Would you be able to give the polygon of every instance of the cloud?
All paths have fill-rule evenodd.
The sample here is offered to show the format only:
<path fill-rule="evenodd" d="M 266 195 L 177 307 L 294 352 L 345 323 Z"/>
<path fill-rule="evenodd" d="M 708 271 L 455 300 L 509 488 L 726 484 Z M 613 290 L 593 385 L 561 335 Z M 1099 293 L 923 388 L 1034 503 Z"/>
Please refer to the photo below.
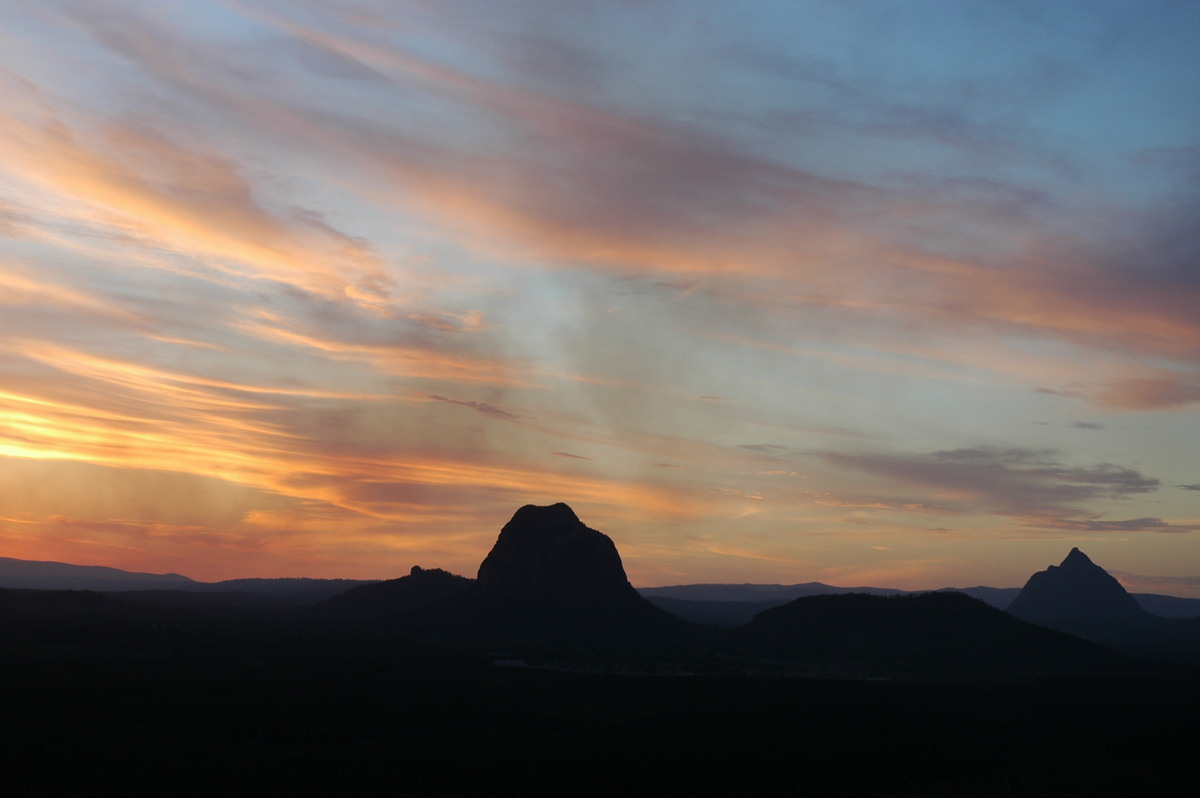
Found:
<path fill-rule="evenodd" d="M 509 501 L 579 499 L 606 516 L 687 518 L 744 505 L 743 496 L 791 521 L 799 489 L 770 472 L 805 473 L 813 504 L 889 513 L 992 514 L 1042 528 L 1175 530 L 1184 523 L 1100 512 L 1160 487 L 1138 470 L 1103 462 L 1072 463 L 1054 450 L 1016 447 L 823 455 L 849 484 L 811 470 L 813 436 L 855 438 L 867 448 L 904 423 L 932 450 L 951 419 L 911 415 L 932 380 L 1003 401 L 1010 383 L 1117 411 L 1188 410 L 1198 401 L 1195 148 L 1152 148 L 1096 161 L 1040 112 L 1081 82 L 1068 53 L 1023 50 L 1038 25 L 985 11 L 1006 36 L 946 36 L 951 49 L 891 63 L 928 21 L 900 15 L 886 30 L 845 26 L 853 42 L 795 40 L 827 29 L 823 21 L 740 45 L 742 24 L 687 28 L 665 4 L 572 3 L 565 12 L 518 0 L 497 16 L 487 3 L 224 3 L 208 9 L 203 26 L 182 6 L 67 1 L 0 10 L 0 49 L 14 54 L 0 75 L 0 232 L 11 236 L 0 269 L 0 456 L 67 475 L 86 465 L 134 474 L 186 472 L 237 510 L 214 518 L 245 546 L 316 551 L 323 524 L 363 551 L 432 543 L 434 525 L 462 542 L 472 512 L 501 514 Z M 57 528 L 151 540 L 154 520 L 102 504 L 63 512 Z M 586 477 L 571 472 L 572 448 L 599 454 Z M 992 412 L 955 393 L 955 415 Z M 688 18 L 735 13 L 715 3 Z"/>
<path fill-rule="evenodd" d="M 75 129 L 58 116 L 34 87 L 9 78 L 4 94 L 34 107 L 23 114 L 10 109 L 0 132 L 0 141 L 11 171 L 41 190 L 57 194 L 67 206 L 60 209 L 92 225 L 107 228 L 164 249 L 188 255 L 204 254 L 218 271 L 281 282 L 328 297 L 375 305 L 387 302 L 393 281 L 384 262 L 365 242 L 339 232 L 313 211 L 296 207 L 272 213 L 255 200 L 253 188 L 235 163 L 221 155 L 191 150 L 144 125 L 135 126 L 115 121 L 92 120 L 86 132 L 82 124 Z"/>
<path fill-rule="evenodd" d="M 462 244 L 550 266 L 584 267 L 674 282 L 705 274 L 719 295 L 781 318 L 780 292 L 803 295 L 847 328 L 878 340 L 916 328 L 1050 338 L 1098 351 L 1150 354 L 1194 364 L 1200 354 L 1186 344 L 1200 335 L 1192 297 L 1179 295 L 1177 281 L 1096 260 L 1079 242 L 1081 227 L 1106 229 L 1106 220 L 1060 221 L 1047 191 L 986 175 L 873 182 L 829 174 L 826 161 L 759 153 L 723 126 L 700 124 L 670 104 L 657 115 L 605 101 L 597 83 L 629 71 L 599 39 L 565 39 L 568 28 L 517 37 L 480 16 L 447 6 L 419 19 L 397 12 L 369 21 L 329 3 L 290 13 L 238 7 L 267 37 L 256 49 L 213 45 L 157 17 L 126 9 L 101 16 L 78 5 L 75 23 L 168 88 L 175 101 L 206 113 L 216 110 L 241 136 L 260 141 L 285 140 L 310 160 L 334 165 L 346 191 L 420 213 Z M 112 126 L 146 167 L 164 161 L 180 175 L 164 186 L 143 180 L 143 169 L 95 191 L 125 208 L 182 235 L 200 224 L 199 239 L 225 256 L 249 260 L 271 279 L 293 279 L 311 291 L 345 292 L 366 305 L 386 304 L 394 289 L 390 269 L 365 242 L 340 232 L 309 210 L 284 216 L 252 202 L 251 186 L 227 155 L 188 152 L 165 137 L 138 134 Z M 883 103 L 879 97 L 868 100 L 868 134 L 950 139 L 1004 160 L 1027 144 L 972 106 L 961 112 L 942 102 Z M 819 58 L 813 62 L 735 50 L 725 56 L 845 94 L 850 83 Z M 289 74 L 296 59 L 312 67 L 303 73 L 366 91 L 373 104 L 326 106 Z M 1012 84 L 1013 68 L 1031 90 L 1047 87 L 1045 62 L 1030 71 L 1005 62 L 1004 79 L 989 73 L 986 97 Z M 322 250 L 359 265 L 356 281 L 339 286 L 309 252 Z M 482 61 L 458 61 L 410 44 L 417 36 L 478 52 Z M 573 63 L 559 75 L 574 91 L 538 82 L 529 63 Z M 419 124 L 371 110 L 393 101 L 420 108 Z M 221 186 L 211 198 L 179 192 L 199 174 Z M 795 126 L 788 133 L 821 153 L 821 132 Z M 302 253 L 279 246 L 255 249 L 262 237 L 309 242 Z M 405 30 L 408 35 L 385 41 L 379 29 Z M 231 203 L 224 217 L 214 213 L 218 198 Z M 1181 401 L 1158 391 L 1158 406 Z"/>
<path fill-rule="evenodd" d="M 483 402 L 452 399 L 432 394 L 426 394 L 430 400 L 465 407 L 486 416 L 504 421 L 519 421 L 523 416 L 509 412 L 489 403 Z"/>
<path fill-rule="evenodd" d="M 1051 449 L 981 446 L 918 455 L 825 453 L 822 458 L 838 467 L 873 474 L 893 481 L 922 486 L 932 491 L 933 503 L 966 511 L 979 511 L 1028 520 L 1032 525 L 1089 524 L 1091 520 L 1071 520 L 1094 514 L 1084 506 L 1103 500 L 1118 500 L 1155 492 L 1160 486 L 1159 480 L 1145 476 L 1134 469 L 1107 463 L 1085 466 L 1068 466 L 1058 461 L 1058 453 Z M 1143 518 L 1133 525 L 1138 528 L 1149 528 L 1150 523 Z"/>
<path fill-rule="evenodd" d="M 571 459 L 582 460 L 586 460 L 590 461 L 595 459 L 567 452 L 555 451 L 550 453 L 555 456 Z"/>
<path fill-rule="evenodd" d="M 1200 402 L 1200 379 L 1179 374 L 1151 378 L 1124 378 L 1109 383 L 1092 395 L 1095 403 L 1123 410 L 1151 410 L 1181 408 Z"/>
<path fill-rule="evenodd" d="M 946 512 L 949 508 L 944 505 L 931 504 L 923 501 L 899 499 L 891 497 L 836 495 L 826 493 L 814 494 L 813 503 L 821 506 L 858 509 L 899 510 L 904 512 L 937 513 Z"/>
<path fill-rule="evenodd" d="M 1084 532 L 1140 532 L 1145 531 L 1171 533 L 1179 533 L 1200 531 L 1200 525 L 1178 525 L 1169 523 L 1159 518 L 1137 518 L 1116 521 L 1100 520 L 1040 519 L 1039 525 L 1060 529 Z"/>
<path fill-rule="evenodd" d="M 378 373 L 422 379 L 515 386 L 534 384 L 535 376 L 526 365 L 506 358 L 477 354 L 468 347 L 444 339 L 432 340 L 416 335 L 397 335 L 394 326 L 378 331 L 365 324 L 356 324 L 346 327 L 334 325 L 314 325 L 317 329 L 310 330 L 304 320 L 271 318 L 238 324 L 239 330 L 263 342 L 281 344 L 314 352 L 331 361 L 365 364 Z"/>
<path fill-rule="evenodd" d="M 1132 592 L 1147 592 L 1200 599 L 1200 577 L 1151 575 L 1134 573 L 1118 570 L 1113 570 L 1109 572 Z"/>
<path fill-rule="evenodd" d="M 1092 405 L 1111 411 L 1137 411 L 1182 410 L 1200 402 L 1200 383 L 1194 375 L 1157 369 L 1152 372 L 1152 376 L 1125 376 L 1098 383 L 1090 381 L 1077 384 L 1068 389 L 1041 387 L 1034 389 L 1038 393 L 1082 400 Z M 1074 426 L 1081 429 L 1086 422 L 1077 422 Z"/>

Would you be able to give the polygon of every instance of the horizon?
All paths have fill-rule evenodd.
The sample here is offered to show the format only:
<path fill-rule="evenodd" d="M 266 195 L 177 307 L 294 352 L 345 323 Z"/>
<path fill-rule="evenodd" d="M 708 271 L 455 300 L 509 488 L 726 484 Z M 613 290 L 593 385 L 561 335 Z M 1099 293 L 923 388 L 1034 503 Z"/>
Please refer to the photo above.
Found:
<path fill-rule="evenodd" d="M 517 506 L 563 501 L 616 543 L 634 585 L 712 583 L 1016 586 L 1079 546 L 1131 591 L 1200 598 L 1200 315 L 1200 85 L 1200 5 L 1070 1 L 1039 9 L 1021 4 L 762 2 L 751 13 L 710 0 L 635 5 L 447 2 L 184 0 L 162 8 L 128 0 L 0 7 L 0 498 L 0 556 L 221 580 L 233 578 L 396 578 L 415 564 L 471 575 Z"/>
<path fill-rule="evenodd" d="M 854 589 L 860 588 L 875 589 L 897 589 L 906 592 L 936 592 L 942 590 L 969 589 L 982 587 L 1003 590 L 1022 589 L 1023 585 L 944 584 L 938 587 L 906 588 L 895 588 L 891 585 L 877 584 L 832 585 L 814 580 L 795 582 L 743 583 L 697 583 L 650 585 L 638 585 L 631 583 L 636 590 L 689 586 L 716 585 L 748 585 L 768 587 L 785 587 L 812 584 L 821 584 L 827 587 Z M 197 584 L 214 584 L 242 579 L 274 579 L 321 580 L 378 581 L 400 578 L 409 574 L 374 580 L 353 580 L 346 577 L 323 577 L 289 576 L 267 577 L 243 576 L 220 580 L 193 579 L 190 575 L 176 572 L 162 573 L 125 571 L 121 569 L 114 569 L 137 576 L 178 576 Z M 52 561 L 17 560 L 47 565 L 65 565 L 71 567 L 89 567 L 112 568 L 101 564 L 84 565 Z M 1150 591 L 1140 591 L 1126 585 L 1119 572 L 1113 572 L 1103 569 L 1120 583 L 1129 594 L 1145 594 Z M 1200 598 L 1186 595 L 1178 591 L 1157 594 L 1184 598 Z M 420 567 L 424 570 L 441 568 L 435 564 Z M 1087 553 L 1074 547 L 1064 558 L 1078 550 L 1087 558 Z M 456 573 L 469 579 L 476 579 L 471 573 Z M 1058 566 L 1062 562 L 1049 564 L 1046 568 Z M 0 559 L 16 559 L 1 556 Z M 0 583 L 0 588 L 6 587 Z M 1047 570 L 1043 568 L 1037 572 Z"/>

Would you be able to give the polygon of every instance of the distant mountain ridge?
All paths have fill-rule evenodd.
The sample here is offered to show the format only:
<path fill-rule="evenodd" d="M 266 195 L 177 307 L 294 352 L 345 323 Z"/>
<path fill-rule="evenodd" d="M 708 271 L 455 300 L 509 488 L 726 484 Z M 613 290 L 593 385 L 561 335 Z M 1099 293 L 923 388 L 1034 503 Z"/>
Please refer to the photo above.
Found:
<path fill-rule="evenodd" d="M 779 600 L 788 601 L 805 596 L 852 592 L 873 595 L 894 595 L 906 592 L 898 589 L 871 587 L 837 587 L 817 582 L 809 582 L 789 585 L 752 583 L 706 583 L 640 588 L 639 593 L 648 598 L 659 597 L 695 601 L 736 602 L 757 602 Z"/>
<path fill-rule="evenodd" d="M 175 590 L 198 592 L 238 592 L 286 598 L 290 603 L 317 602 L 361 585 L 375 584 L 386 580 L 323 579 L 296 577 L 272 578 L 242 578 L 204 583 L 176 573 L 163 574 L 134 572 L 103 566 L 88 566 L 0 557 L 0 588 L 47 590 L 85 590 L 108 592 Z M 746 623 L 758 612 L 804 596 L 852 593 L 875 595 L 901 595 L 927 592 L 878 587 L 843 587 L 814 582 L 785 585 L 752 583 L 708 583 L 636 588 L 638 593 L 663 609 L 690 620 L 729 626 Z M 1150 614 L 1166 618 L 1200 618 L 1200 599 L 1134 592 L 1130 595 Z M 940 589 L 960 591 L 999 609 L 1007 609 L 1022 588 L 977 587 Z"/>
<path fill-rule="evenodd" d="M 176 573 L 160 574 L 134 572 L 103 566 L 87 566 L 45 561 L 31 561 L 0 557 L 0 587 L 53 590 L 95 590 L 99 591 L 176 588 L 180 589 L 200 584 L 185 576 Z"/>
<path fill-rule="evenodd" d="M 155 591 L 179 591 L 201 593 L 242 593 L 273 597 L 293 603 L 309 603 L 316 602 L 361 584 L 366 584 L 368 580 L 293 578 L 244 578 L 212 582 L 201 582 L 176 573 L 161 574 L 134 572 L 103 566 L 88 566 L 46 561 L 32 561 L 0 557 L 0 588 L 35 590 L 83 590 L 108 593 Z"/>
<path fill-rule="evenodd" d="M 639 588 L 641 594 L 665 609 L 693 621 L 733 627 L 748 622 L 758 612 L 801 597 L 853 593 L 884 596 L 897 595 L 915 595 L 932 592 L 962 592 L 998 609 L 1007 610 L 1022 589 L 979 586 L 963 588 L 949 587 L 936 590 L 906 590 L 876 587 L 839 587 L 816 582 L 789 585 L 745 583 L 741 584 L 704 583 L 700 584 Z M 1144 593 L 1131 593 L 1132 598 L 1149 614 L 1164 618 L 1200 618 L 1200 599 Z"/>
<path fill-rule="evenodd" d="M 631 587 L 613 539 L 583 524 L 568 505 L 522 506 L 504 526 L 473 580 L 438 569 L 413 568 L 406 577 L 349 587 L 339 580 L 240 580 L 205 585 L 177 575 L 128 574 L 119 570 L 8 561 L 9 570 L 50 578 L 98 579 L 109 591 L 11 589 L 0 582 L 0 638 L 36 650 L 46 639 L 65 653 L 84 645 L 102 657 L 112 648 L 137 654 L 212 651 L 214 643 L 232 658 L 280 657 L 284 651 L 324 657 L 385 649 L 411 656 L 487 658 L 493 662 L 638 673 L 795 674 L 853 678 L 1019 679 L 1054 673 L 1107 673 L 1127 667 L 1128 661 L 1103 647 L 1072 636 L 1019 619 L 967 594 L 950 591 L 905 592 L 883 588 L 844 589 L 816 583 L 788 586 L 681 586 L 649 592 L 751 597 L 752 601 L 707 601 L 653 595 L 670 613 Z M 1079 605 L 1090 620 L 1123 614 L 1150 621 L 1113 649 L 1142 658 L 1179 660 L 1200 656 L 1200 618 L 1174 623 L 1147 615 L 1108 574 L 1074 549 L 1063 565 L 1032 576 L 1016 603 L 1059 611 Z M 690 623 L 698 608 L 727 613 L 723 622 Z M 996 602 L 1005 590 L 975 587 Z M 811 594 L 788 599 L 788 591 Z M 113 591 L 115 585 L 141 587 Z"/>
<path fill-rule="evenodd" d="M 953 591 L 967 594 L 999 609 L 1005 609 L 1020 591 L 1020 588 L 1000 588 L 985 586 L 939 588 L 935 590 L 907 590 L 881 587 L 859 586 L 854 587 L 834 586 L 819 582 L 808 582 L 788 585 L 751 583 L 733 584 L 711 583 L 639 588 L 639 592 L 646 598 L 712 602 L 771 602 L 775 605 L 798 598 L 810 596 L 852 593 L 883 596 L 898 595 L 912 595 L 932 592 Z M 1200 600 L 1197 600 L 1197 614 L 1200 614 Z"/>

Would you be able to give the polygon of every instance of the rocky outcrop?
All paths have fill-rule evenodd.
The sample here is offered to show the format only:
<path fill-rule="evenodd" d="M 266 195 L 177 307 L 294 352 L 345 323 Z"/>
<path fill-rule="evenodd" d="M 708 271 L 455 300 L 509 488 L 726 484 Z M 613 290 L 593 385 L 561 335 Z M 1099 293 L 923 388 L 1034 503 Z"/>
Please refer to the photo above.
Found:
<path fill-rule="evenodd" d="M 501 531 L 493 548 L 481 564 L 471 597 L 473 602 L 485 610 L 522 613 L 525 617 L 577 617 L 583 619 L 636 622 L 648 619 L 670 619 L 666 614 L 641 597 L 628 581 L 616 546 L 608 536 L 583 524 L 569 506 L 559 503 L 548 506 L 527 505 L 519 509 Z"/>

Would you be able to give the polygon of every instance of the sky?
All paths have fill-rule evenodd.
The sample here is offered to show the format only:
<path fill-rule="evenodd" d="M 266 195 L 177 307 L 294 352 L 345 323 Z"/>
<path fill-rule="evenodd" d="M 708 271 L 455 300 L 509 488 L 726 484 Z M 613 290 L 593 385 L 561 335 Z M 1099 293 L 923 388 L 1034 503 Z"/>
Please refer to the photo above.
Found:
<path fill-rule="evenodd" d="M 0 3 L 0 555 L 220 579 L 253 576 L 396 578 L 417 564 L 471 576 L 517 507 L 562 501 L 616 542 L 633 585 L 811 581 L 906 588 L 1016 586 L 1078 546 L 1132 590 L 1200 597 L 1200 3 L 1129 0 L 847 2 L 827 0 L 49 0 Z"/>

